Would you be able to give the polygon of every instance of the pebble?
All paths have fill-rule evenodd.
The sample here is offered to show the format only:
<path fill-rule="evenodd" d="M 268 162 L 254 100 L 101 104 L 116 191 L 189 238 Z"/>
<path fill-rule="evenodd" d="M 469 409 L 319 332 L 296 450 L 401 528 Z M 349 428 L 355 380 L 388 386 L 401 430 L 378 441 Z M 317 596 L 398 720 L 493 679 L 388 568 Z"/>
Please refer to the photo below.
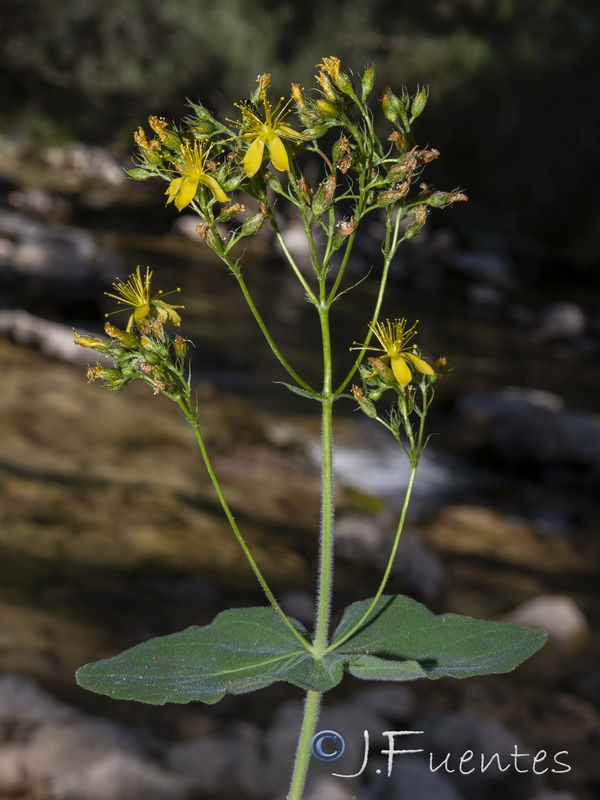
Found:
<path fill-rule="evenodd" d="M 0 335 L 7 337 L 18 344 L 38 349 L 41 353 L 49 358 L 64 362 L 84 365 L 106 360 L 106 356 L 93 350 L 75 344 L 73 331 L 72 327 L 38 317 L 20 309 L 0 311 Z M 82 329 L 78 333 L 96 336 L 97 334 L 90 334 Z"/>
<path fill-rule="evenodd" d="M 550 641 L 565 649 L 571 649 L 581 644 L 587 637 L 589 630 L 589 625 L 584 615 L 573 600 L 569 597 L 562 595 L 542 595 L 525 602 L 506 617 L 508 621 L 531 628 L 547 630 Z"/>

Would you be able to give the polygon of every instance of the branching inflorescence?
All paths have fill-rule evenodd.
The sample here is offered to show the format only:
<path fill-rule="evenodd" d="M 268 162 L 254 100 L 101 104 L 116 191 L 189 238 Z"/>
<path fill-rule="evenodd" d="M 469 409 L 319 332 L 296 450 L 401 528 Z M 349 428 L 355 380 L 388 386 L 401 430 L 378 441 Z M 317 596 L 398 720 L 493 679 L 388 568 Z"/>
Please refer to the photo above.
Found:
<path fill-rule="evenodd" d="M 238 104 L 238 119 L 220 122 L 201 104 L 189 103 L 193 113 L 178 126 L 156 116 L 149 117 L 150 137 L 141 126 L 135 133 L 138 165 L 128 173 L 137 181 L 160 177 L 166 184 L 167 203 L 198 213 L 198 237 L 220 258 L 235 277 L 251 313 L 288 378 L 288 389 L 320 403 L 322 438 L 322 509 L 318 561 L 317 610 L 312 632 L 284 613 L 245 541 L 222 490 L 203 439 L 187 361 L 188 342 L 179 335 L 171 336 L 164 327 L 180 325 L 179 306 L 165 302 L 163 293 L 152 294 L 150 269 L 142 276 L 139 268 L 126 282 L 118 281 L 109 295 L 130 314 L 124 331 L 106 322 L 107 339 L 76 334 L 76 342 L 110 357 L 112 364 L 91 366 L 87 375 L 117 392 L 137 377 L 175 402 L 193 427 L 204 463 L 229 523 L 270 603 L 269 607 L 224 611 L 209 625 L 147 642 L 111 659 L 82 667 L 77 676 L 81 686 L 116 697 L 153 703 L 219 700 L 223 695 L 261 688 L 280 679 L 306 689 L 305 711 L 288 800 L 301 799 L 322 695 L 340 681 L 345 671 L 367 680 L 411 680 L 417 677 L 466 676 L 510 670 L 542 645 L 544 634 L 510 625 L 450 615 L 436 617 L 411 599 L 383 594 L 397 551 L 418 463 L 425 445 L 425 419 L 433 397 L 433 387 L 446 369 L 445 358 L 429 362 L 415 344 L 416 329 L 403 318 L 379 320 L 391 262 L 401 244 L 422 231 L 431 208 L 442 208 L 467 199 L 461 191 L 440 192 L 420 181 L 421 172 L 440 152 L 413 144 L 411 127 L 427 103 L 427 89 L 397 95 L 387 86 L 380 98 L 387 138 L 381 139 L 369 101 L 376 82 L 372 65 L 358 78 L 342 71 L 339 59 L 326 56 L 318 66 L 316 91 L 308 95 L 295 83 L 288 99 L 281 98 L 273 105 L 268 96 L 270 75 L 261 75 L 248 101 Z M 386 428 L 404 450 L 412 467 L 404 502 L 383 575 L 374 597 L 346 608 L 332 632 L 331 619 L 334 562 L 333 407 L 340 398 L 354 398 L 359 409 Z M 322 381 L 315 387 L 298 374 L 270 333 L 246 283 L 237 244 L 268 223 L 286 261 L 315 310 L 322 346 Z M 368 218 L 376 214 L 384 220 L 378 290 L 369 318 L 357 323 L 367 332 L 363 344 L 347 343 L 358 355 L 349 361 L 344 377 L 333 377 L 330 312 L 337 297 L 350 290 L 345 272 L 356 238 Z M 275 211 L 283 203 L 291 204 L 303 226 L 312 270 L 301 269 L 288 248 Z M 311 159 L 319 164 L 321 179 L 311 185 L 299 166 Z M 357 374 L 362 385 L 351 383 Z"/>

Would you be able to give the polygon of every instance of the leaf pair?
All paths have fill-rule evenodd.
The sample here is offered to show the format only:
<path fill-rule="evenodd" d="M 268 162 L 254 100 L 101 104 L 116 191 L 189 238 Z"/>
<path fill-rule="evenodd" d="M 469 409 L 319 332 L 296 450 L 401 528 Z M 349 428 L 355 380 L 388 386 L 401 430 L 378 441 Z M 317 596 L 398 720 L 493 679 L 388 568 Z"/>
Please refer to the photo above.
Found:
<path fill-rule="evenodd" d="M 160 705 L 168 702 L 185 703 L 192 701 L 215 703 L 227 693 L 238 694 L 260 689 L 278 681 L 285 681 L 308 690 L 327 691 L 341 681 L 344 671 L 362 679 L 407 681 L 425 677 L 435 679 L 446 676 L 461 678 L 483 674 L 509 672 L 545 644 L 546 634 L 507 623 L 485 621 L 452 614 L 437 616 L 415 601 L 403 596 L 384 596 L 379 600 L 366 624 L 336 649 L 335 644 L 360 620 L 371 601 L 367 600 L 349 606 L 342 614 L 329 651 L 321 658 L 315 658 L 309 649 L 303 647 L 272 608 L 233 609 L 222 612 L 206 627 L 197 626 L 138 645 L 115 657 L 89 664 L 77 671 L 77 682 L 84 688 L 113 697 Z M 293 623 L 304 636 L 308 634 L 299 622 Z"/>

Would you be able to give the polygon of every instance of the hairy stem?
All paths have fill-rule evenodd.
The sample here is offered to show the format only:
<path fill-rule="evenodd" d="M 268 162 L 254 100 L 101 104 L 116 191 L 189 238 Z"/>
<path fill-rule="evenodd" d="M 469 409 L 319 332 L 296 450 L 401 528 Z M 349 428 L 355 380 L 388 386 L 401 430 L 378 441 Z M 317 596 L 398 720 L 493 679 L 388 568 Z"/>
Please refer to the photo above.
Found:
<path fill-rule="evenodd" d="M 287 800 L 301 800 L 303 792 L 310 759 L 310 744 L 314 734 L 319 715 L 322 693 L 314 691 L 308 691 L 306 695 L 302 725 L 297 748 L 293 772 Z"/>

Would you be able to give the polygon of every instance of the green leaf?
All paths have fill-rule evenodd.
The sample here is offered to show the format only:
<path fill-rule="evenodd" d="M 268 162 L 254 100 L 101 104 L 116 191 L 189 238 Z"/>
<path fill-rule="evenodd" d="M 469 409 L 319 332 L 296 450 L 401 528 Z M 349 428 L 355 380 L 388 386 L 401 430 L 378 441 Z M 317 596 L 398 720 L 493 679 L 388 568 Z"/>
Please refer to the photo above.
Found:
<path fill-rule="evenodd" d="M 194 700 L 215 703 L 227 693 L 238 694 L 262 688 L 282 679 L 305 689 L 324 691 L 339 683 L 343 675 L 343 655 L 333 654 L 323 661 L 314 659 L 308 649 L 303 646 L 271 607 L 227 610 L 218 615 L 212 623 L 204 627 L 197 626 L 138 645 L 114 657 L 86 665 L 77 672 L 77 683 L 84 688 L 119 699 L 129 699 L 161 705 L 167 702 L 185 703 Z M 302 635 L 307 633 L 300 624 L 291 620 Z"/>
<path fill-rule="evenodd" d="M 484 621 L 451 614 L 436 616 L 418 603 L 403 596 L 381 597 L 364 626 L 338 647 L 317 658 L 296 637 L 272 608 L 234 609 L 222 612 L 206 627 L 194 627 L 138 645 L 112 658 L 86 665 L 77 672 L 77 682 L 81 687 L 115 698 L 158 704 L 197 701 L 214 704 L 227 693 L 236 694 L 257 690 L 278 681 L 286 681 L 304 689 L 325 692 L 340 682 L 345 670 L 362 679 L 407 681 L 419 678 L 460 677 L 509 671 L 535 652 L 545 642 L 546 634 L 506 623 Z M 333 641 L 339 640 L 358 623 L 369 605 L 369 600 L 349 606 L 343 613 Z M 303 637 L 307 632 L 298 622 L 290 620 Z"/>
<path fill-rule="evenodd" d="M 275 383 L 285 386 L 288 390 L 294 393 L 299 395 L 310 399 L 321 400 L 321 394 L 313 390 L 306 390 L 298 386 L 293 385 L 282 381 L 275 381 Z"/>
<path fill-rule="evenodd" d="M 546 641 L 546 633 L 503 622 L 491 622 L 453 614 L 435 615 L 419 603 L 404 596 L 382 596 L 364 626 L 332 652 L 344 656 L 348 671 L 358 677 L 370 680 L 410 680 L 422 677 L 435 679 L 446 676 L 461 678 L 484 674 L 508 672 L 537 651 Z M 367 600 L 349 606 L 343 613 L 332 641 L 339 640 L 359 622 L 371 602 Z"/>

